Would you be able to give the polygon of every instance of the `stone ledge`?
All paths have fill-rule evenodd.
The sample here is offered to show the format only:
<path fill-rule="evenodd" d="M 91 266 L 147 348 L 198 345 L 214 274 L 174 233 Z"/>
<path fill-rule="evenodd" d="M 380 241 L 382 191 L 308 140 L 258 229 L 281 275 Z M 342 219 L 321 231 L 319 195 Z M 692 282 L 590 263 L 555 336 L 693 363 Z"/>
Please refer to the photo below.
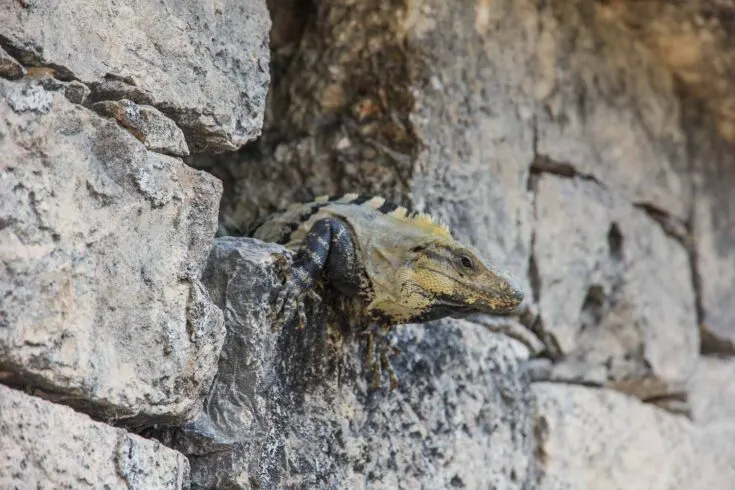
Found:
<path fill-rule="evenodd" d="M 111 7 L 104 3 L 76 0 L 64 2 L 63 9 L 41 2 L 1 2 L 0 7 L 0 44 L 26 67 L 47 67 L 59 80 L 80 80 L 92 89 L 92 101 L 128 98 L 139 104 L 154 105 L 183 128 L 191 151 L 220 151 L 237 149 L 260 134 L 269 79 L 268 33 L 270 21 L 265 1 L 260 0 L 245 2 L 226 0 L 199 2 L 188 0 L 167 0 L 153 4 L 124 0 Z"/>
<path fill-rule="evenodd" d="M 0 78 L 0 170 L 0 271 L 0 328 L 0 371 L 11 373 L 5 382 L 42 389 L 46 395 L 101 419 L 125 420 L 129 423 L 176 423 L 191 417 L 214 376 L 224 331 L 221 312 L 213 306 L 198 280 L 214 236 L 221 183 L 210 175 L 190 168 L 179 159 L 146 150 L 143 144 L 118 124 L 66 99 L 60 92 L 46 90 L 40 82 L 26 79 L 12 82 Z"/>
<path fill-rule="evenodd" d="M 0 385 L 0 488 L 90 488 L 169 489 L 189 489 L 189 463 L 183 455 L 158 443 L 96 421 L 65 406 L 57 405 Z"/>
<path fill-rule="evenodd" d="M 193 485 L 205 488 L 392 488 L 401 487 L 446 488 L 456 483 L 472 488 L 485 488 L 514 480 L 516 489 L 531 481 L 532 441 L 527 383 L 520 364 L 529 351 L 519 342 L 489 331 L 486 327 L 459 320 L 396 327 L 393 334 L 399 351 L 391 359 L 399 380 L 399 387 L 391 393 L 386 378 L 382 389 L 370 390 L 371 376 L 365 362 L 365 345 L 356 334 L 347 340 L 327 326 L 316 308 L 308 308 L 309 324 L 299 331 L 288 324 L 279 330 L 270 325 L 271 304 L 281 286 L 281 266 L 289 261 L 284 247 L 246 238 L 223 237 L 216 240 L 203 279 L 215 302 L 225 313 L 227 334 L 216 379 L 200 416 L 180 429 L 161 435 L 163 440 L 191 457 Z"/>
<path fill-rule="evenodd" d="M 555 490 L 561 488 L 572 490 L 593 488 L 601 490 L 626 488 L 631 490 L 730 489 L 735 478 L 735 450 L 731 442 L 735 436 L 735 424 L 708 427 L 695 425 L 685 417 L 669 413 L 612 390 L 587 388 L 578 386 L 550 383 L 534 383 L 530 386 L 537 400 L 535 430 L 541 475 L 538 489 L 543 490 Z"/>

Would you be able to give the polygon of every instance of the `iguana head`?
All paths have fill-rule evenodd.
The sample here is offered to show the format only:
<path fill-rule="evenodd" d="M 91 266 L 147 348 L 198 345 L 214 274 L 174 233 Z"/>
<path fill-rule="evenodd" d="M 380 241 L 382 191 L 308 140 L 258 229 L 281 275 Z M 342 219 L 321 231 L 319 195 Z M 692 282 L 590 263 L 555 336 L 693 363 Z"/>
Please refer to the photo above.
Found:
<path fill-rule="evenodd" d="M 434 236 L 403 252 L 401 264 L 396 271 L 393 294 L 374 303 L 372 307 L 379 313 L 399 323 L 420 322 L 447 317 L 460 317 L 475 313 L 505 313 L 513 310 L 520 305 L 524 298 L 523 291 L 510 274 L 483 260 L 475 250 L 457 243 L 450 237 L 438 237 Z"/>
<path fill-rule="evenodd" d="M 475 250 L 458 244 L 442 240 L 435 240 L 425 245 L 414 247 L 404 268 L 402 288 L 406 294 L 414 294 L 429 295 L 435 303 L 470 312 L 503 313 L 508 312 L 519 306 L 524 297 L 523 291 L 510 274 L 483 260 Z"/>

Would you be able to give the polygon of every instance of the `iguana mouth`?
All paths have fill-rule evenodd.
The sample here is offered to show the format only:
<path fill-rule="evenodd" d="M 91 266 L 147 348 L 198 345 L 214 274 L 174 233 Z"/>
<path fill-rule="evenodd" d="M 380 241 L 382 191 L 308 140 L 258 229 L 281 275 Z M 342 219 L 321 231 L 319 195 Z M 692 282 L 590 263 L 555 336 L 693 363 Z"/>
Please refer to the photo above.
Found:
<path fill-rule="evenodd" d="M 478 297 L 482 302 L 490 303 L 498 300 L 494 295 L 476 287 L 469 283 L 458 280 L 456 276 L 451 276 L 442 271 L 429 268 L 430 271 L 436 274 L 447 278 L 461 285 L 464 290 Z M 466 297 L 456 302 L 450 301 L 444 301 L 446 304 L 464 308 L 471 307 L 474 305 L 466 303 Z M 510 285 L 509 288 L 509 295 L 516 296 L 521 294 L 512 294 L 518 291 L 514 286 Z"/>

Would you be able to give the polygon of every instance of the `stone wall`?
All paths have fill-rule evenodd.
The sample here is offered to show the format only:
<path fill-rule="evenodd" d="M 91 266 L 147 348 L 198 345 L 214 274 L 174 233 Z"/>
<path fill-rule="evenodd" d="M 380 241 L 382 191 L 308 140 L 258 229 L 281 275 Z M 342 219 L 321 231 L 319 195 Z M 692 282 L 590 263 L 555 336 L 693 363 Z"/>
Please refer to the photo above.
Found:
<path fill-rule="evenodd" d="M 734 7 L 727 0 L 682 2 L 484 0 L 451 2 L 383 0 L 187 1 L 91 3 L 75 0 L 60 5 L 16 0 L 0 6 L 0 471 L 0 488 L 483 488 L 604 489 L 735 488 L 735 217 L 735 162 L 732 99 L 735 82 Z M 457 236 L 522 278 L 528 297 L 517 314 L 401 326 L 392 331 L 399 388 L 371 390 L 364 341 L 328 289 L 322 303 L 309 303 L 307 328 L 272 328 L 273 307 L 291 256 L 284 248 L 236 235 L 265 214 L 298 199 L 352 191 L 378 193 L 448 221 Z"/>

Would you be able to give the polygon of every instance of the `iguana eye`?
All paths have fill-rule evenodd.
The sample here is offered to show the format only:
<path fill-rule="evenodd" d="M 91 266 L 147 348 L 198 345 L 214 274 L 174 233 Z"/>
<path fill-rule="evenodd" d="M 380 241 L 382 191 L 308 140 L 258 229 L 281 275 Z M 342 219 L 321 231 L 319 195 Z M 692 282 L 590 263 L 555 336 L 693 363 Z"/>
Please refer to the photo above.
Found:
<path fill-rule="evenodd" d="M 474 263 L 470 256 L 465 255 L 461 255 L 460 258 L 460 262 L 463 268 L 467 269 L 468 270 L 474 270 Z"/>

